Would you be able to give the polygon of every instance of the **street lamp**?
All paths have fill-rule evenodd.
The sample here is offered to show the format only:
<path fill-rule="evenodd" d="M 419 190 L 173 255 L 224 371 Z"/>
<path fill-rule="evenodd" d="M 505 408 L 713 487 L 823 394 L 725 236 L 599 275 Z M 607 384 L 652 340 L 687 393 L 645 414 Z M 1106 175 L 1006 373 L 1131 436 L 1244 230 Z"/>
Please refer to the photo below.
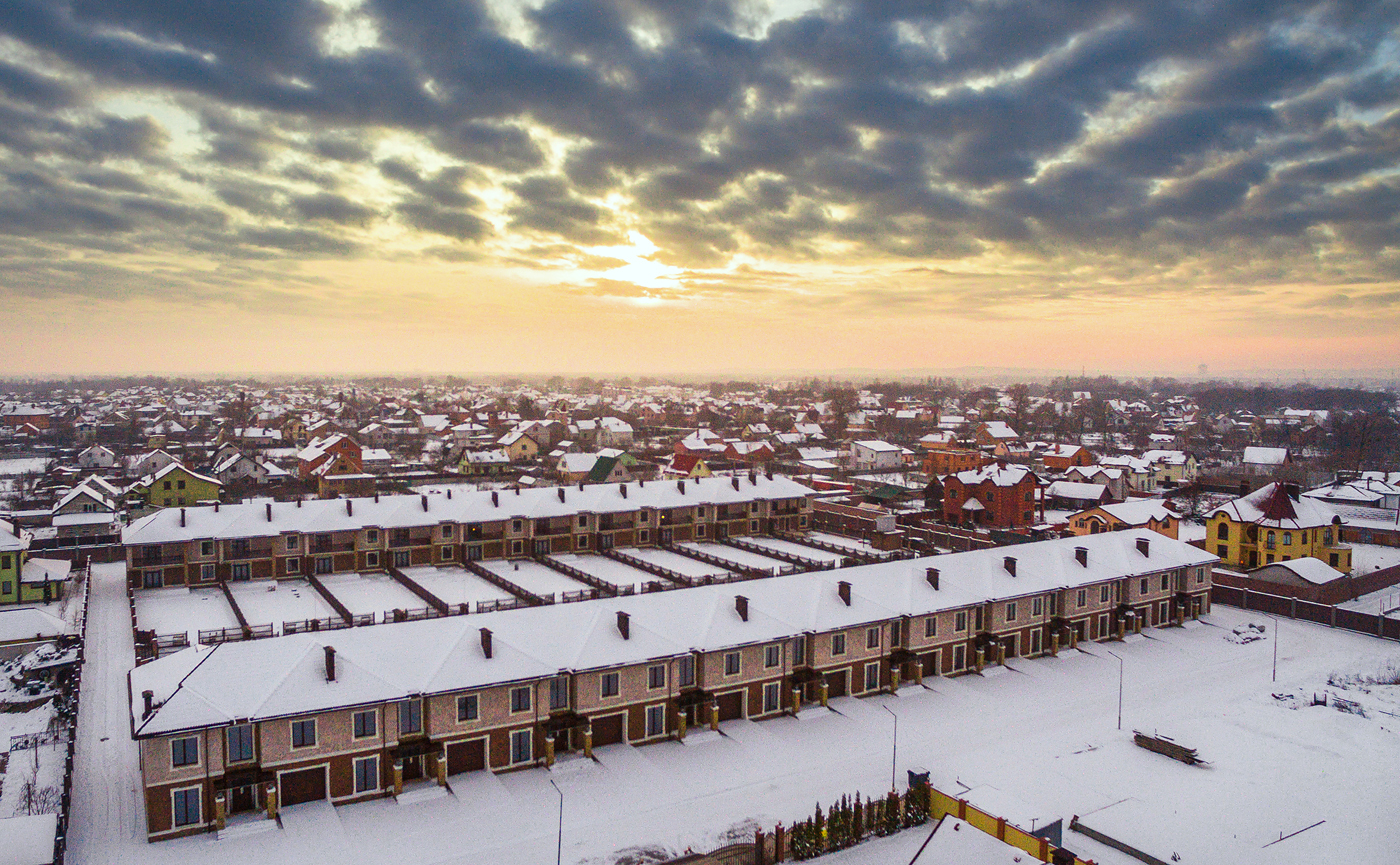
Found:
<path fill-rule="evenodd" d="M 1121 731 L 1122 727 L 1123 682 L 1123 658 L 1111 650 L 1107 650 L 1107 653 L 1118 659 L 1120 668 L 1118 696 L 1118 712 L 1117 729 Z"/>
<path fill-rule="evenodd" d="M 1272 677 L 1273 682 L 1277 682 L 1277 665 L 1278 655 L 1279 633 L 1279 623 L 1277 617 L 1272 617 L 1275 627 L 1273 642 L 1273 654 Z"/>
<path fill-rule="evenodd" d="M 886 705 L 882 703 L 882 707 L 891 715 L 894 721 L 892 752 L 891 787 L 892 791 L 896 791 L 897 765 L 897 744 L 898 716 Z"/>
<path fill-rule="evenodd" d="M 562 859 L 562 825 L 564 802 L 564 796 L 561 789 L 558 787 L 553 778 L 548 778 L 549 781 L 559 795 L 559 817 L 556 856 L 556 865 L 561 865 Z"/>

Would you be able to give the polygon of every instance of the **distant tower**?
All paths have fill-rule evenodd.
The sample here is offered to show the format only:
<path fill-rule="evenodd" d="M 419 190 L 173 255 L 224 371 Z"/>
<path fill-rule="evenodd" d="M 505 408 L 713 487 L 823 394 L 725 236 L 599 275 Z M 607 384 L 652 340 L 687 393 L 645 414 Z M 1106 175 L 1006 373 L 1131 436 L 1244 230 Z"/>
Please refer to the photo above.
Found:
<path fill-rule="evenodd" d="M 1208 364 L 1202 363 L 1197 366 L 1198 375 L 1203 376 L 1208 375 Z"/>

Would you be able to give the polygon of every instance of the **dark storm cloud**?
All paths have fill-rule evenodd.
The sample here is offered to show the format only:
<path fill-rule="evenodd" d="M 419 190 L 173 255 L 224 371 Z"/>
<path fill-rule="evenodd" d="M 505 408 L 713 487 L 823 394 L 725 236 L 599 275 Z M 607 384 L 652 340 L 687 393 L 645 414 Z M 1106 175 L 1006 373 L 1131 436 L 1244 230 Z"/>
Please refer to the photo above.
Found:
<path fill-rule="evenodd" d="M 1380 175 L 1400 158 L 1400 85 L 1393 67 L 1400 12 L 1394 4 L 1340 0 L 1278 4 L 1068 0 L 829 3 L 778 21 L 755 22 L 749 3 L 651 0 L 553 0 L 523 14 L 529 39 L 508 35 L 484 3 L 473 0 L 371 0 L 351 14 L 312 0 L 14 0 L 0 19 L 0 33 L 21 49 L 0 60 L 0 169 L 8 178 L 0 230 L 68 237 L 75 248 L 137 244 L 159 231 L 161 246 L 229 259 L 363 255 L 368 228 L 388 222 L 447 239 L 444 257 L 518 256 L 492 222 L 540 244 L 609 245 L 635 226 L 660 246 L 657 259 L 685 266 L 722 266 L 738 251 L 810 260 L 832 246 L 872 257 L 976 257 L 993 248 L 1033 257 L 1125 255 L 1148 263 L 1256 249 L 1269 261 L 1315 261 L 1319 237 L 1359 269 L 1393 267 L 1395 191 Z M 376 31 L 376 44 L 328 52 L 328 28 L 348 13 Z M 129 97 L 172 108 L 198 124 L 192 143 L 154 107 L 149 118 L 104 103 Z M 422 160 L 384 151 L 385 140 L 418 142 Z M 367 172 L 380 188 L 362 195 Z"/>

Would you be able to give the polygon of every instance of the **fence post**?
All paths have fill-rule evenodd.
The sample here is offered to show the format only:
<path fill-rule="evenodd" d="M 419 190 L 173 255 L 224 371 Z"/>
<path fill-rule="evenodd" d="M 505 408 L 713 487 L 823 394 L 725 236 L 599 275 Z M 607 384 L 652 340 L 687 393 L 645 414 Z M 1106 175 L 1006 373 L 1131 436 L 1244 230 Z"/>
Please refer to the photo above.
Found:
<path fill-rule="evenodd" d="M 1289 617 L 1295 619 L 1297 618 L 1296 613 L 1296 606 L 1297 600 L 1296 596 L 1294 597 L 1290 597 L 1290 610 Z"/>
<path fill-rule="evenodd" d="M 1329 608 L 1329 627 L 1336 628 L 1336 606 L 1334 605 Z"/>
<path fill-rule="evenodd" d="M 765 843 L 765 836 L 762 828 L 755 830 L 754 859 L 755 865 L 765 865 L 766 856 Z"/>

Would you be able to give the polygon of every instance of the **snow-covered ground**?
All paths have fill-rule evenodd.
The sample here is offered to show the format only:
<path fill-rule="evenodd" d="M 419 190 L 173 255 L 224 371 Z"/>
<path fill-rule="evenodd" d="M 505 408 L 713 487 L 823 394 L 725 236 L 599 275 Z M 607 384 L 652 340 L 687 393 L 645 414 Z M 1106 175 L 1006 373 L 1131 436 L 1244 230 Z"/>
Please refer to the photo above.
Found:
<path fill-rule="evenodd" d="M 721 577 L 728 576 L 731 572 L 717 566 L 666 550 L 646 548 L 627 549 L 627 555 L 646 562 L 664 567 L 690 577 L 702 578 L 708 576 Z"/>
<path fill-rule="evenodd" d="M 555 601 L 561 600 L 562 593 L 590 589 L 591 587 L 566 575 L 531 560 L 509 561 L 498 561 L 481 562 L 488 569 L 529 592 L 539 595 L 555 594 Z"/>
<path fill-rule="evenodd" d="M 1207 534 L 1207 526 L 1204 524 L 1199 524 L 1190 520 L 1181 520 L 1178 525 L 1178 539 L 1185 542 L 1204 540 Z"/>
<path fill-rule="evenodd" d="M 135 747 L 129 737 L 125 672 L 133 661 L 120 564 L 109 574 L 96 565 L 89 630 L 89 653 L 85 673 L 70 855 L 82 863 L 297 863 L 542 863 L 554 853 L 560 801 L 550 780 L 563 792 L 563 862 L 603 865 L 650 850 L 659 854 L 709 848 L 738 826 L 789 824 L 844 793 L 880 794 L 890 785 L 895 712 L 898 718 L 896 773 L 902 787 L 906 768 L 924 766 L 943 791 L 993 791 L 1028 813 L 1080 820 L 1164 860 L 1194 865 L 1396 861 L 1390 826 L 1400 819 L 1400 798 L 1389 793 L 1400 770 L 1400 731 L 1398 686 L 1328 684 L 1333 672 L 1369 674 L 1400 663 L 1400 645 L 1304 622 L 1283 622 L 1276 683 L 1270 680 L 1274 634 L 1271 620 L 1217 606 L 1205 625 L 1148 632 L 1144 638 L 1034 660 L 1016 659 L 998 675 L 932 678 L 887 697 L 833 700 L 834 712 L 807 707 L 798 718 L 726 722 L 719 737 L 695 733 L 684 743 L 599 748 L 596 762 L 579 760 L 503 775 L 480 772 L 451 777 L 451 796 L 402 804 L 390 799 L 336 808 L 311 805 L 286 809 L 282 829 L 220 841 L 209 835 L 147 845 Z M 1132 729 L 1157 732 L 1198 750 L 1209 766 L 1188 766 L 1133 746 Z M 1135 865 L 1134 860 L 1066 830 L 1065 845 L 1106 865 Z M 1359 701 L 1365 717 L 1309 703 L 1324 691 Z M 1236 626 L 1264 622 L 1265 638 L 1242 644 L 1225 639 Z M 1109 650 L 1123 657 L 1123 724 L 1117 729 L 1119 664 Z M 873 861 L 856 847 L 851 863 Z"/>
<path fill-rule="evenodd" d="M 390 615 L 390 611 L 397 609 L 415 609 L 427 606 L 426 602 L 385 573 L 346 573 L 324 576 L 319 578 L 329 592 L 356 616 L 373 614 L 381 618 Z"/>
<path fill-rule="evenodd" d="M 822 532 L 811 532 L 808 536 L 812 539 L 855 551 L 888 558 L 892 553 L 876 549 L 867 540 Z"/>
<path fill-rule="evenodd" d="M 169 587 L 158 589 L 139 590 L 135 594 L 135 605 L 138 627 L 143 630 L 152 630 L 158 635 L 187 633 L 191 645 L 197 644 L 198 630 L 207 630 L 238 627 L 238 621 L 222 592 L 216 588 Z M 250 617 L 250 623 L 256 621 Z"/>
<path fill-rule="evenodd" d="M 754 544 L 769 549 L 784 553 L 796 555 L 810 561 L 825 562 L 841 562 L 846 558 L 838 554 L 818 549 L 783 539 L 760 536 L 756 536 L 747 539 Z"/>
<path fill-rule="evenodd" d="M 1353 574 L 1359 576 L 1377 570 L 1400 565 L 1400 548 L 1372 544 L 1350 543 L 1352 550 L 1352 558 Z"/>
<path fill-rule="evenodd" d="M 1376 615 L 1382 615 L 1394 618 L 1400 618 L 1400 584 L 1363 595 L 1355 599 L 1336 605 L 1340 608 Z"/>
<path fill-rule="evenodd" d="M 677 546 L 710 554 L 728 562 L 750 567 L 763 569 L 773 573 L 778 573 L 793 566 L 788 563 L 742 549 L 712 542 L 686 542 Z"/>
<path fill-rule="evenodd" d="M 34 472 L 42 472 L 49 461 L 49 457 L 19 457 L 0 459 L 0 477 L 13 477 L 23 474 Z"/>
<path fill-rule="evenodd" d="M 274 630 L 280 633 L 283 622 L 338 617 L 337 613 L 306 580 L 270 581 L 229 583 L 230 588 L 249 625 L 274 624 Z"/>
<path fill-rule="evenodd" d="M 630 586 L 639 591 L 644 584 L 659 579 L 650 573 L 598 554 L 552 554 L 555 560 L 578 569 L 589 575 L 620 588 Z M 637 550 L 629 550 L 630 554 Z"/>
<path fill-rule="evenodd" d="M 443 601 L 454 606 L 466 603 L 474 609 L 478 601 L 511 600 L 514 596 L 477 575 L 458 566 L 435 567 L 429 564 L 401 569 L 404 574 Z"/>

